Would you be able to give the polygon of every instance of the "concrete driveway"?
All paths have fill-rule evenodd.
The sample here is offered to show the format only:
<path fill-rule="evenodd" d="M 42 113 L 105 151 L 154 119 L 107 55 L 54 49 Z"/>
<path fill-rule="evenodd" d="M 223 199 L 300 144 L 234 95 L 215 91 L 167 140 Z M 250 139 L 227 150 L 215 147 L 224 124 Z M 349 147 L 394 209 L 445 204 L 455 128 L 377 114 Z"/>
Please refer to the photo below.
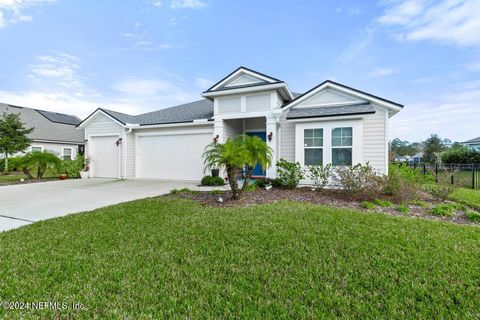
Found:
<path fill-rule="evenodd" d="M 133 200 L 166 194 L 172 189 L 185 187 L 194 188 L 196 183 L 174 181 L 140 180 L 86 179 L 70 180 L 7 186 L 0 186 L 0 232 L 15 228 L 38 221 L 94 209 Z"/>

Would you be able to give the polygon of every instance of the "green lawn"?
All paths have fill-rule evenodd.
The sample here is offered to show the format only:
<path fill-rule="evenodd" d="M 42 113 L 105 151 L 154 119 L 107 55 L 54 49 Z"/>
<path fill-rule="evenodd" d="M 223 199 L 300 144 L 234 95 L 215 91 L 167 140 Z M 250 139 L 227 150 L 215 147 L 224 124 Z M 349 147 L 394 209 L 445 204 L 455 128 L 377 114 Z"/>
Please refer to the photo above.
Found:
<path fill-rule="evenodd" d="M 463 188 L 458 188 L 460 189 L 455 190 L 451 197 L 452 199 L 453 200 L 464 204 L 470 206 L 478 208 L 480 211 L 480 190 L 467 189 Z"/>
<path fill-rule="evenodd" d="M 17 182 L 21 180 L 22 179 L 27 180 L 27 178 L 25 174 L 18 172 L 13 172 L 6 175 L 4 175 L 0 173 L 0 185 L 4 184 L 8 184 L 13 182 Z M 47 171 L 44 176 L 43 178 L 46 179 L 54 179 L 58 177 L 58 174 L 55 173 L 50 171 Z"/>
<path fill-rule="evenodd" d="M 480 312 L 480 228 L 447 223 L 398 217 L 289 202 L 243 208 L 208 208 L 187 200 L 161 197 L 133 202 L 34 224 L 23 228 L 0 234 L 0 301 L 52 301 L 84 304 L 87 310 L 72 312 L 83 318 L 160 318 L 219 319 L 226 318 L 257 319 L 306 318 L 467 318 L 478 319 Z M 21 318 L 20 311 L 0 309 L 0 318 Z M 25 311 L 24 318 L 53 316 L 47 311 Z"/>

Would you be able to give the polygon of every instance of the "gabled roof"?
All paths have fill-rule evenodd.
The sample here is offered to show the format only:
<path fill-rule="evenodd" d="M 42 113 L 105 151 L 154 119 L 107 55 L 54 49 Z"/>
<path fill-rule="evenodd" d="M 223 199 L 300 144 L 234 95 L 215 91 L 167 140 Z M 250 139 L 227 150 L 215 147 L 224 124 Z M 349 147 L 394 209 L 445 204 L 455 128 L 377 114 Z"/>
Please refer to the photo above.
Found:
<path fill-rule="evenodd" d="M 77 130 L 75 126 L 77 124 L 81 121 L 78 117 L 71 115 L 23 107 L 0 103 L 0 115 L 4 113 L 12 113 L 19 114 L 21 120 L 27 128 L 34 127 L 34 130 L 29 134 L 29 138 L 33 140 L 39 140 L 76 143 L 80 144 L 84 142 L 84 134 L 83 130 Z"/>
<path fill-rule="evenodd" d="M 357 89 L 335 82 L 331 80 L 326 80 L 303 94 L 297 97 L 292 101 L 283 107 L 289 108 L 297 104 L 301 101 L 305 99 L 324 88 L 331 87 L 348 93 L 356 96 L 362 98 L 376 102 L 392 109 L 396 111 L 401 110 L 404 106 L 401 104 L 380 97 Z"/>
<path fill-rule="evenodd" d="M 476 137 L 476 138 L 471 139 L 462 143 L 466 144 L 473 144 L 480 143 L 480 137 Z"/>
<path fill-rule="evenodd" d="M 371 114 L 375 113 L 375 108 L 367 102 L 368 103 L 362 103 L 351 105 L 342 106 L 324 107 L 319 107 L 297 108 L 298 109 L 293 108 L 288 111 L 286 118 L 289 119 L 294 119 L 315 118 L 322 117 L 343 116 L 352 115 Z"/>
<path fill-rule="evenodd" d="M 110 110 L 103 108 L 98 108 L 83 121 L 78 126 L 83 124 L 95 114 L 98 112 L 103 112 L 121 124 L 124 125 L 130 124 L 144 126 L 160 124 L 185 123 L 203 119 L 208 120 L 212 120 L 214 111 L 213 102 L 207 99 L 204 99 L 152 112 L 136 115 L 131 115 Z"/>
<path fill-rule="evenodd" d="M 206 90 L 205 92 L 210 92 L 215 91 L 223 84 L 224 84 L 239 74 L 243 72 L 253 75 L 255 75 L 259 77 L 259 78 L 263 80 L 263 84 L 280 83 L 284 82 L 283 81 L 272 77 L 251 69 L 247 68 L 243 66 L 240 66 L 232 72 Z M 239 86 L 242 87 L 244 86 Z"/>

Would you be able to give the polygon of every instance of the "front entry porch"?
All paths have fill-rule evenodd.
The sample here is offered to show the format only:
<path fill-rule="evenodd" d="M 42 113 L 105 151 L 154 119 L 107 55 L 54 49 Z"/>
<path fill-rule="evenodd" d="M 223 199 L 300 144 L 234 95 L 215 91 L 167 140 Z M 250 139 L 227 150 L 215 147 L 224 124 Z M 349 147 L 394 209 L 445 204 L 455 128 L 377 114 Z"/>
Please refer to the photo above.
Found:
<path fill-rule="evenodd" d="M 252 136 L 256 136 L 265 141 L 272 150 L 272 166 L 263 171 L 260 165 L 256 166 L 253 172 L 253 178 L 260 179 L 267 178 L 275 178 L 275 164 L 277 160 L 277 149 L 276 145 L 277 127 L 277 122 L 269 123 L 267 117 L 253 117 L 251 118 L 225 119 L 215 121 L 214 135 L 218 135 L 218 141 L 224 142 L 231 138 L 244 134 Z"/>

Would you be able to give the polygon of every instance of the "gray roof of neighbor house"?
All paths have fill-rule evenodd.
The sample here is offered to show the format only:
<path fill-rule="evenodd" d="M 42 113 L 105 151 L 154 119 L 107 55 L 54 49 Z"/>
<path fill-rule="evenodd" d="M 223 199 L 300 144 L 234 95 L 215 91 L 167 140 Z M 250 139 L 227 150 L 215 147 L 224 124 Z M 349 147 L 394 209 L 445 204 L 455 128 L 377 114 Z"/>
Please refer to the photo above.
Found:
<path fill-rule="evenodd" d="M 85 143 L 84 130 L 77 129 L 76 125 L 82 121 L 78 117 L 71 115 L 46 111 L 0 103 L 0 115 L 4 113 L 13 113 L 20 114 L 20 118 L 27 128 L 33 127 L 34 129 L 30 135 L 29 133 L 29 138 L 33 140 L 43 140 L 63 142 L 71 142 L 77 144 Z"/>
<path fill-rule="evenodd" d="M 306 118 L 321 117 L 342 116 L 349 115 L 368 114 L 375 113 L 374 107 L 368 103 L 362 103 L 351 105 L 338 106 L 330 107 L 319 107 L 297 108 L 293 108 L 288 111 L 286 118 L 289 119 L 297 119 Z"/>
<path fill-rule="evenodd" d="M 477 138 L 474 138 L 464 142 L 463 143 L 467 144 L 471 144 L 480 143 L 480 137 L 475 137 Z"/>

